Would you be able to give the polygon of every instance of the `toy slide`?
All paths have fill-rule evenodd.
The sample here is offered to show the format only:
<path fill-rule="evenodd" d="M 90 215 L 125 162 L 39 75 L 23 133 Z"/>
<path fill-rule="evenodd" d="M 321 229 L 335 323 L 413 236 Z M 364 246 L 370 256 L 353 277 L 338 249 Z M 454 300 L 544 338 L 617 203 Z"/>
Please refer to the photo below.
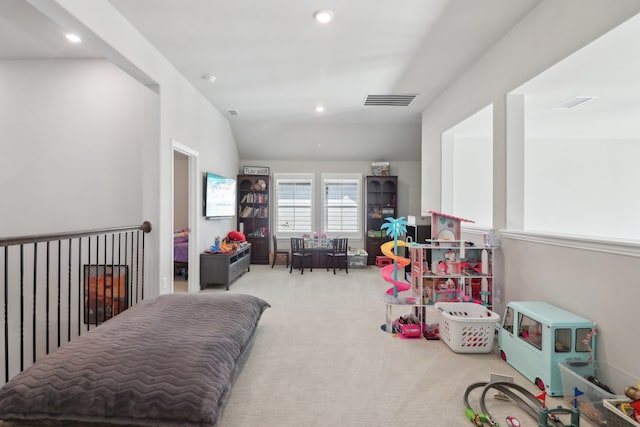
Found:
<path fill-rule="evenodd" d="M 390 288 L 386 291 L 387 294 L 392 295 L 397 294 L 397 292 L 405 291 L 409 289 L 410 285 L 404 281 L 400 281 L 393 278 L 393 273 L 396 267 L 393 263 L 383 267 L 381 270 L 381 274 L 384 280 L 394 285 L 394 287 Z M 381 250 L 384 255 L 396 261 L 398 270 L 404 274 L 404 267 L 411 263 L 408 258 L 400 257 L 393 252 L 394 246 L 394 241 L 390 241 L 381 245 Z M 408 246 L 405 241 L 399 240 L 396 242 L 398 246 Z"/>

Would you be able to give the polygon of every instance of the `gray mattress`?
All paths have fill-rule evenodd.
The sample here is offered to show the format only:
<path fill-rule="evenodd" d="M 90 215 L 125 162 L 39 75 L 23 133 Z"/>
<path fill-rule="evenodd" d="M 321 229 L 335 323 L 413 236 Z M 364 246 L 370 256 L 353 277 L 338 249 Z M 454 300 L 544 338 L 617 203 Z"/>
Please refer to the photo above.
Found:
<path fill-rule="evenodd" d="M 222 406 L 228 394 L 238 366 L 252 338 L 262 314 L 269 304 L 259 298 L 247 295 L 225 293 L 221 294 L 177 294 L 161 296 L 134 306 L 95 329 L 56 350 L 10 380 L 0 391 L 0 419 L 12 421 L 44 421 L 56 425 L 68 423 L 87 423 L 154 426 L 214 426 L 219 418 Z"/>

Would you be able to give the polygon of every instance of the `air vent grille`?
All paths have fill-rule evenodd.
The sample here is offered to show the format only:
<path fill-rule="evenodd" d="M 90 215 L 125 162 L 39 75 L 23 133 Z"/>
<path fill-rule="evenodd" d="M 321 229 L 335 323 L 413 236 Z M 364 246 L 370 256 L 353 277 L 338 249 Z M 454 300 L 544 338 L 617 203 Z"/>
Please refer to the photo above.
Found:
<path fill-rule="evenodd" d="M 415 94 L 397 94 L 395 95 L 368 95 L 364 103 L 365 106 L 403 106 L 405 107 L 410 105 L 417 95 Z"/>
<path fill-rule="evenodd" d="M 240 113 L 236 110 L 227 110 L 227 113 L 231 116 L 238 116 L 239 114 Z"/>
<path fill-rule="evenodd" d="M 556 109 L 565 109 L 572 108 L 583 103 L 598 98 L 594 96 L 575 96 L 575 97 L 565 100 L 551 108 Z"/>

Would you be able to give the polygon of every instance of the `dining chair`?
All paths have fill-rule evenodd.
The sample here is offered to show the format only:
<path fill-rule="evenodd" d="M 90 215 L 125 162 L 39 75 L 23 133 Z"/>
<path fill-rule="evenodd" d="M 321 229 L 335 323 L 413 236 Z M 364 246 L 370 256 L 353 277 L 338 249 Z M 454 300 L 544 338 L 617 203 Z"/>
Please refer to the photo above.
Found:
<path fill-rule="evenodd" d="M 348 257 L 347 253 L 348 249 L 348 238 L 334 238 L 332 245 L 332 250 L 326 254 L 326 268 L 329 272 L 329 268 L 330 262 L 333 269 L 334 274 L 336 274 L 336 263 L 341 270 L 343 265 L 344 265 L 346 273 L 348 273 Z"/>
<path fill-rule="evenodd" d="M 277 241 L 276 234 L 272 234 L 273 248 L 273 257 L 272 264 L 271 268 L 273 268 L 276 262 L 278 255 L 282 255 L 285 256 L 286 262 L 286 268 L 289 268 L 289 251 L 285 250 L 278 250 L 277 245 Z"/>
<path fill-rule="evenodd" d="M 292 271 L 297 258 L 299 266 L 302 275 L 304 272 L 304 268 L 306 260 L 308 259 L 310 260 L 309 267 L 311 272 L 313 265 L 312 255 L 314 254 L 305 252 L 304 240 L 303 238 L 299 238 L 291 237 L 291 253 L 290 274 Z"/>

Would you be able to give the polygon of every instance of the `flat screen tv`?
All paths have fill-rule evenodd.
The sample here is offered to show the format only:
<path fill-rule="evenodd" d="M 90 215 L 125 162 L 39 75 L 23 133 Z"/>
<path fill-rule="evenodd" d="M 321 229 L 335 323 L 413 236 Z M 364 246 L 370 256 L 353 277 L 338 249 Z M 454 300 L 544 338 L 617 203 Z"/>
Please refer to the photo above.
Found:
<path fill-rule="evenodd" d="M 231 217 L 235 216 L 236 206 L 236 180 L 207 172 L 204 174 L 203 197 L 203 215 L 207 218 L 218 218 Z"/>

